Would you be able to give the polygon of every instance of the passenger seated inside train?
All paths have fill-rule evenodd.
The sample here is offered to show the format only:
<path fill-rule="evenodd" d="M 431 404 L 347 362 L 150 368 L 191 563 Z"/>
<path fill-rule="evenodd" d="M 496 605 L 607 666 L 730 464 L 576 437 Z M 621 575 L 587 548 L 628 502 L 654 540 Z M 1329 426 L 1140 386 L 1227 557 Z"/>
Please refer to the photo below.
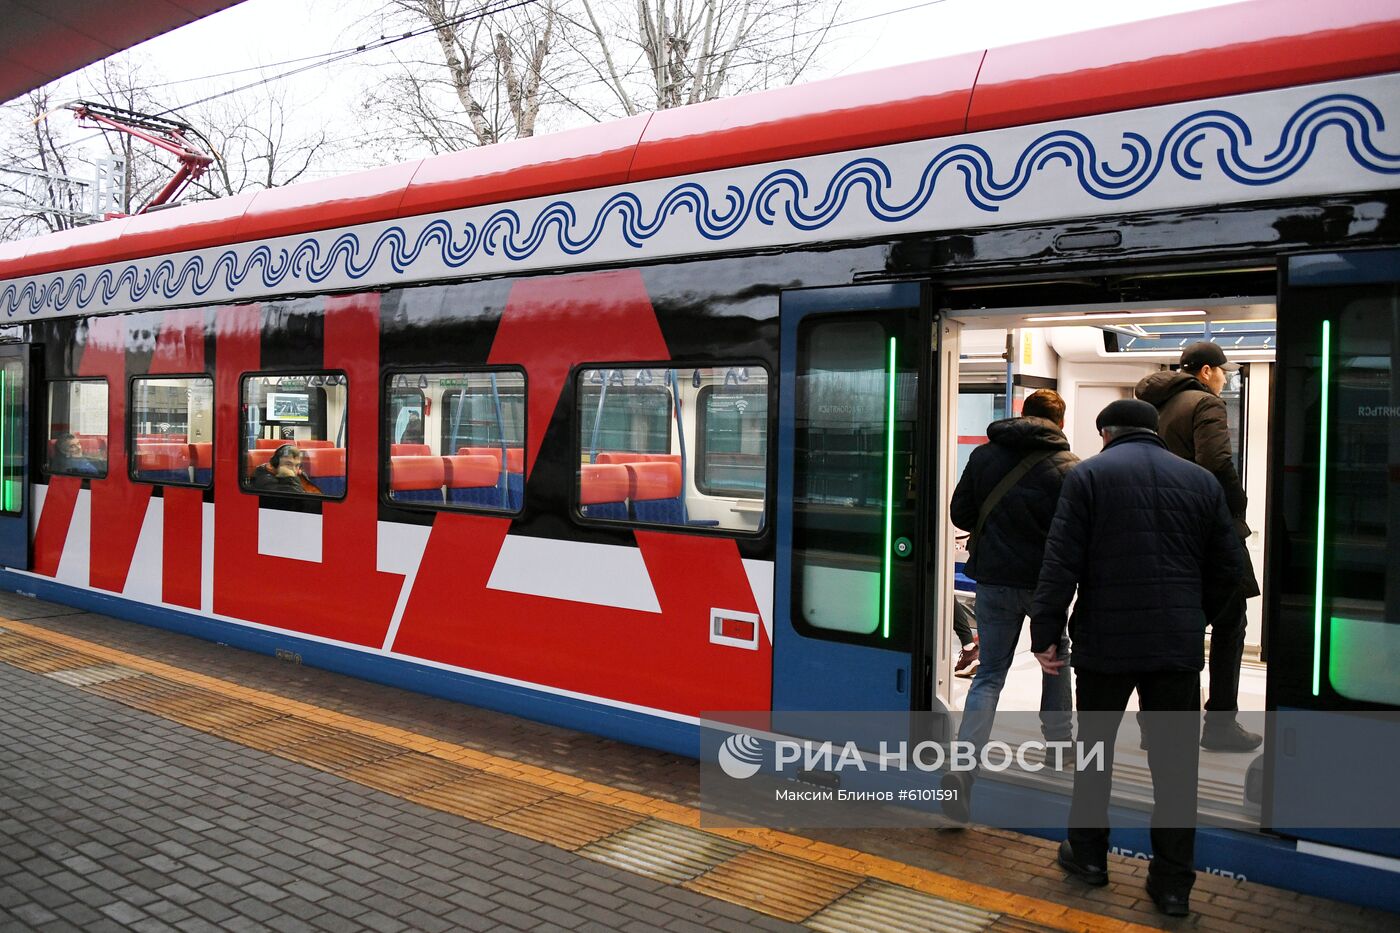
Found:
<path fill-rule="evenodd" d="M 294 444 L 284 444 L 275 449 L 267 463 L 259 466 L 253 470 L 249 485 L 254 491 L 277 493 L 310 494 L 321 495 L 322 491 L 306 475 L 302 470 L 304 455 Z"/>
<path fill-rule="evenodd" d="M 82 476 L 95 477 L 101 476 L 104 472 L 103 465 L 86 456 L 80 440 L 72 433 L 65 432 L 58 435 L 53 439 L 48 467 L 50 473 L 62 473 Z"/>

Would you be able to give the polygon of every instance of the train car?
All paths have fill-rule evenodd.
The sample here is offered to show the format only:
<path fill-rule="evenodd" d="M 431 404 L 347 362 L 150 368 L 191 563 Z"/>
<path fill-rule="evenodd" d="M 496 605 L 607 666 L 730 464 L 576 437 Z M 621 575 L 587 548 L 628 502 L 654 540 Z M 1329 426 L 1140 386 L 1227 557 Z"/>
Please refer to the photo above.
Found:
<path fill-rule="evenodd" d="M 1240 410 L 1265 592 L 1252 624 L 1267 708 L 1380 713 L 1400 708 L 1400 627 L 1388 545 L 1396 390 L 1392 385 L 1400 257 L 1400 15 L 1380 0 L 1261 0 L 651 114 L 599 126 L 116 220 L 0 248 L 0 586 L 26 594 L 633 742 L 695 754 L 701 714 L 717 710 L 928 710 L 959 705 L 952 632 L 957 546 L 945 509 L 962 454 L 981 432 L 978 404 L 1012 411 L 1018 392 L 1058 384 L 1071 404 L 1071 438 L 1102 402 L 1168 360 L 1186 322 L 1252 363 Z M 1201 835 L 1200 859 L 1214 870 L 1397 909 L 1398 834 L 1279 827 L 1266 794 L 1255 810 Z M 1261 763 L 1270 787 L 1288 789 L 1307 738 L 1270 736 Z M 1339 764 L 1335 794 L 1366 768 Z"/>

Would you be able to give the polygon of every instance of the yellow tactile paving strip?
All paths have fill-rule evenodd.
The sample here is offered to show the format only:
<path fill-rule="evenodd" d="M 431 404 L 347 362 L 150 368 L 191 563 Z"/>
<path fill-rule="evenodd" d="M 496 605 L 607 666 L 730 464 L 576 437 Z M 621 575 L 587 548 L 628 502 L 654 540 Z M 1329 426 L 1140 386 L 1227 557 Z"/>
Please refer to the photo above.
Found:
<path fill-rule="evenodd" d="M 585 855 L 651 825 L 668 837 L 667 823 L 681 832 L 674 835 L 715 837 L 711 855 L 684 884 L 692 889 L 775 916 L 800 922 L 821 915 L 869 879 L 984 911 L 997 929 L 1016 929 L 1016 920 L 1071 931 L 1146 931 L 1147 927 L 945 875 L 885 858 L 775 830 L 758 828 L 700 829 L 700 812 L 693 808 L 600 784 L 221 680 L 35 626 L 0 618 L 0 661 L 43 674 L 117 664 L 142 675 L 104 680 L 80 688 L 219 736 L 316 767 L 421 804 L 483 822 Z"/>

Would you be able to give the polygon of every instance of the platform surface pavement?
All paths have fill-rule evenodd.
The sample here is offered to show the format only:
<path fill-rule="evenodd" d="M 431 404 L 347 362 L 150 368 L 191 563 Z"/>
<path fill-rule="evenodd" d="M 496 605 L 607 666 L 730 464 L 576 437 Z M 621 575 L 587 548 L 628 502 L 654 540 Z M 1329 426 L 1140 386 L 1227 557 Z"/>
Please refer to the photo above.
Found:
<path fill-rule="evenodd" d="M 739 929 L 1192 930 L 1371 930 L 1400 928 L 1397 916 L 1204 874 L 1198 878 L 1189 919 L 1170 921 L 1155 912 L 1143 893 L 1144 863 L 1114 856 L 1109 887 L 1091 890 L 1065 880 L 1047 841 L 992 829 L 827 831 L 799 837 L 774 831 L 698 829 L 699 766 L 688 759 L 439 700 L 21 596 L 0 596 L 0 909 L 0 930 L 208 930 Z"/>

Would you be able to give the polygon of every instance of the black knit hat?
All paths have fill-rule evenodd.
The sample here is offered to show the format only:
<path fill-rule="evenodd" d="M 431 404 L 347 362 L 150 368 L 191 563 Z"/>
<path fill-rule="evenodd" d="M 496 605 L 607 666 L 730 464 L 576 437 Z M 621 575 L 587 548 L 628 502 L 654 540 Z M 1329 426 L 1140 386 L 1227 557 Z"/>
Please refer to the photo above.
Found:
<path fill-rule="evenodd" d="M 1137 399 L 1120 399 L 1109 404 L 1100 412 L 1096 420 L 1096 428 L 1101 431 L 1106 428 L 1119 427 L 1146 428 L 1155 432 L 1158 427 L 1158 412 L 1151 404 Z"/>

